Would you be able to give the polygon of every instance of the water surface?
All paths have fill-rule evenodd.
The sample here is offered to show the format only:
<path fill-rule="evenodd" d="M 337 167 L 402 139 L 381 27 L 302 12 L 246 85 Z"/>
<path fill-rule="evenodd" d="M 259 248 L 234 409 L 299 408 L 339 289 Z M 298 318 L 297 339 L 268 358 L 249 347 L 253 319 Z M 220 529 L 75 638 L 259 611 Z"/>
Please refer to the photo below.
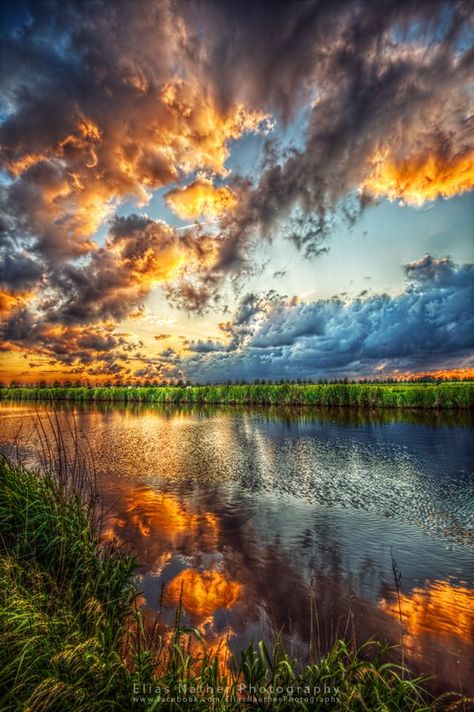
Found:
<path fill-rule="evenodd" d="M 290 647 L 304 656 L 310 643 L 314 651 L 323 653 L 337 635 L 364 640 L 371 636 L 397 644 L 401 637 L 393 581 L 392 554 L 402 574 L 401 600 L 406 654 L 413 668 L 436 674 L 433 690 L 455 689 L 473 693 L 474 645 L 474 455 L 472 414 L 399 413 L 312 409 L 191 408 L 86 405 L 79 407 L 64 406 L 54 414 L 66 434 L 73 418 L 84 448 L 93 453 L 99 484 L 108 514 L 103 535 L 135 550 L 140 559 L 139 580 L 141 603 L 150 616 L 161 606 L 163 619 L 170 621 L 181 594 L 187 618 L 205 634 L 210 645 L 225 651 L 243 646 L 249 639 L 267 636 L 270 628 L 284 629 Z M 0 439 L 3 450 L 11 453 L 15 443 L 22 457 L 33 463 L 38 455 L 38 437 L 32 422 L 39 419 L 48 429 L 51 411 L 29 404 L 1 404 Z M 310 625 L 312 604 L 317 614 Z"/>

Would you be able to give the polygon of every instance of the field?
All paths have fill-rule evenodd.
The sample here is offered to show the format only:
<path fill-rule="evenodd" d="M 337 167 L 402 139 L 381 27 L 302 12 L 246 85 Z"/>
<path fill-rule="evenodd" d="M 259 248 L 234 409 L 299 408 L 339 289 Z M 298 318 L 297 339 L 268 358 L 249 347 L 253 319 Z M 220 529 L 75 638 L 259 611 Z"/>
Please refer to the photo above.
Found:
<path fill-rule="evenodd" d="M 53 472 L 40 476 L 2 458 L 0 462 L 0 621 L 0 708 L 5 712 L 18 709 L 87 712 L 110 710 L 230 710 L 264 709 L 281 710 L 412 710 L 445 709 L 448 698 L 452 709 L 464 709 L 462 700 L 451 695 L 441 701 L 430 700 L 422 678 L 412 679 L 408 671 L 391 662 L 388 649 L 372 641 L 357 651 L 339 638 L 328 653 L 303 666 L 288 656 L 277 636 L 271 650 L 262 641 L 237 652 L 231 667 L 223 667 L 216 652 L 209 652 L 197 631 L 181 628 L 178 610 L 175 629 L 167 632 L 146 626 L 137 605 L 134 575 L 136 560 L 113 545 L 102 545 L 94 507 L 94 483 L 83 470 Z M 332 689 L 335 702 L 319 701 L 317 693 L 313 702 L 301 703 L 292 698 L 298 689 L 324 689 Z M 185 698 L 183 685 L 195 690 L 190 700 Z M 274 689 L 294 690 L 275 699 Z M 149 700 L 148 691 L 162 689 L 161 700 L 155 692 Z M 168 697 L 179 697 L 181 702 L 168 702 Z M 251 689 L 259 690 L 260 704 Z"/>
<path fill-rule="evenodd" d="M 197 404 L 230 404 L 273 405 L 382 408 L 465 409 L 474 409 L 474 382 L 447 382 L 437 384 L 427 383 L 370 384 L 366 383 L 344 384 L 278 384 L 182 386 L 124 387 L 52 387 L 34 388 L 24 387 L 0 389 L 0 399 L 82 402 L 86 401 Z"/>

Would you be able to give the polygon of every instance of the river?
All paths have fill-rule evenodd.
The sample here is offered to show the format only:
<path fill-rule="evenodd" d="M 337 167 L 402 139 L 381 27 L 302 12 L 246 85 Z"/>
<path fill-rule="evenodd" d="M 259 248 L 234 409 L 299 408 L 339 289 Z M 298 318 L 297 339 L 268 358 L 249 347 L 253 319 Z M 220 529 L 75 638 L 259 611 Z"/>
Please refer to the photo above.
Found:
<path fill-rule="evenodd" d="M 29 464 L 37 463 L 40 450 L 37 425 L 40 421 L 48 432 L 53 419 L 68 440 L 71 426 L 78 434 L 82 449 L 93 457 L 105 511 L 103 536 L 135 551 L 139 559 L 138 580 L 141 605 L 151 620 L 160 607 L 162 620 L 170 624 L 181 596 L 186 621 L 200 629 L 210 645 L 225 657 L 251 640 L 269 636 L 271 630 L 282 630 L 288 649 L 304 658 L 310 645 L 313 653 L 323 654 L 338 635 L 361 642 L 371 637 L 399 645 L 400 625 L 392 565 L 401 573 L 400 603 L 402 612 L 405 656 L 413 670 L 433 674 L 432 691 L 455 690 L 474 695 L 474 418 L 472 413 L 402 413 L 282 408 L 193 408 L 106 405 L 62 406 L 55 411 L 35 404 L 1 403 L 0 408 L 0 448 L 10 456 L 14 450 Z"/>

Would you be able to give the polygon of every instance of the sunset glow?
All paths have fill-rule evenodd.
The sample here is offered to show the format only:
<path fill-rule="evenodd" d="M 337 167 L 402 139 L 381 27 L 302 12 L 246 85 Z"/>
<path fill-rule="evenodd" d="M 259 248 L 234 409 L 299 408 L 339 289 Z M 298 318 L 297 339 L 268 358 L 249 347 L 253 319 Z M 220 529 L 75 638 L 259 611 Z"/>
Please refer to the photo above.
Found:
<path fill-rule="evenodd" d="M 373 161 L 373 173 L 363 184 L 362 188 L 376 198 L 386 197 L 390 200 L 398 200 L 414 206 L 422 206 L 425 202 L 435 200 L 439 197 L 449 198 L 474 188 L 474 149 L 447 161 L 441 156 L 432 155 L 414 157 L 406 161 L 394 162 L 389 155 L 378 154 Z"/>
<path fill-rule="evenodd" d="M 414 653 L 425 645 L 424 636 L 434 635 L 446 637 L 458 637 L 465 643 L 472 644 L 474 640 L 474 590 L 465 587 L 455 586 L 445 581 L 436 581 L 425 588 L 415 588 L 409 595 L 401 594 L 400 601 L 403 622 L 407 633 L 405 642 Z M 399 616 L 398 602 L 383 600 L 380 604 L 380 608 L 395 618 Z"/>
<path fill-rule="evenodd" d="M 142 383 L 185 380 L 195 382 L 396 377 L 400 374 L 472 374 L 473 187 L 472 94 L 469 84 L 469 14 L 456 5 L 444 13 L 443 3 L 402 4 L 385 17 L 381 3 L 341 3 L 331 12 L 325 3 L 255 3 L 247 13 L 245 3 L 153 0 L 76 4 L 21 3 L 7 12 L 4 33 L 4 101 L 0 119 L 1 200 L 0 285 L 1 382 Z M 172 332 L 159 325 L 172 321 Z M 169 332 L 167 343 L 156 337 Z"/>
<path fill-rule="evenodd" d="M 195 710 L 373 710 L 464 709 L 474 698 L 473 500 L 474 328 L 474 0 L 3 0 L 0 15 L 0 686 L 5 709 L 77 712 Z"/>
<path fill-rule="evenodd" d="M 165 596 L 166 603 L 173 607 L 177 607 L 181 599 L 183 609 L 197 619 L 203 619 L 213 614 L 220 608 L 229 608 L 236 604 L 241 593 L 241 586 L 238 582 L 230 580 L 222 573 L 214 570 L 201 572 L 191 569 L 186 569 L 171 581 L 166 589 Z"/>

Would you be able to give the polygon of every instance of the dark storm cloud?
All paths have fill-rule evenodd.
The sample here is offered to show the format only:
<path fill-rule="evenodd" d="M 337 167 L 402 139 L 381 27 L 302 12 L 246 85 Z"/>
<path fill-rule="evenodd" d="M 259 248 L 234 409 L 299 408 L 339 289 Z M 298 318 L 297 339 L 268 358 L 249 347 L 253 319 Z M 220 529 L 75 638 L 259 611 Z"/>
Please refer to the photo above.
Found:
<path fill-rule="evenodd" d="M 106 335 L 94 333 L 87 333 L 78 339 L 78 346 L 98 352 L 107 352 L 117 347 L 118 343 L 117 339 L 110 334 Z"/>
<path fill-rule="evenodd" d="M 41 265 L 27 254 L 23 252 L 17 252 L 9 246 L 5 249 L 0 251 L 0 284 L 8 287 L 13 290 L 18 290 L 26 288 L 36 283 L 43 273 Z"/>
<path fill-rule="evenodd" d="M 256 323 L 262 315 L 270 312 L 276 305 L 280 305 L 285 303 L 294 304 L 293 300 L 287 302 L 285 296 L 272 289 L 260 294 L 252 292 L 243 296 L 231 321 L 224 322 L 219 325 L 222 331 L 232 336 L 232 343 L 238 345 L 250 334 L 254 332 Z"/>
<path fill-rule="evenodd" d="M 115 204 L 130 196 L 145 204 L 153 191 L 197 170 L 225 174 L 226 141 L 258 125 L 258 121 L 235 106 L 223 115 L 218 111 L 211 86 L 208 92 L 188 49 L 195 41 L 195 30 L 183 24 L 178 5 L 167 0 L 136 2 L 45 2 L 31 3 L 24 26 L 5 34 L 2 69 L 3 119 L 0 125 L 1 164 L 15 180 L 6 187 L 9 214 L 21 230 L 35 236 L 37 251 L 54 261 L 65 260 L 91 250 L 91 239 Z"/>
<path fill-rule="evenodd" d="M 469 3 L 397 1 L 379 2 L 205 2 L 79 3 L 33 2 L 29 27 L 5 38 L 3 83 L 6 116 L 0 128 L 4 164 L 17 178 L 8 198 L 16 221 L 38 238 L 37 248 L 52 257 L 82 254 L 90 248 L 90 239 L 106 215 L 111 202 L 129 194 L 143 200 L 148 190 L 175 181 L 194 153 L 198 160 L 195 168 L 219 171 L 219 125 L 209 124 L 209 114 L 198 115 L 197 101 L 215 111 L 220 105 L 223 118 L 240 102 L 258 111 L 267 110 L 289 121 L 302 106 L 311 104 L 305 146 L 283 161 L 276 155 L 253 189 L 243 190 L 235 216 L 222 225 L 218 269 L 238 269 L 250 233 L 272 231 L 278 218 L 286 218 L 296 203 L 320 219 L 309 228 L 302 225 L 293 230 L 293 239 L 311 254 L 320 240 L 324 217 L 339 199 L 365 181 L 369 160 L 381 146 L 389 148 L 398 159 L 414 149 L 438 153 L 446 163 L 465 150 L 469 129 L 469 98 L 462 90 L 472 68 L 472 54 L 459 39 L 473 15 Z M 176 77 L 180 76 L 190 84 L 183 90 Z"/>
<path fill-rule="evenodd" d="M 259 305 L 254 294 L 244 300 L 235 316 L 223 329 L 233 336 L 226 353 L 211 354 L 180 363 L 191 378 L 220 381 L 231 372 L 234 378 L 276 378 L 337 376 L 341 374 L 368 375 L 381 371 L 392 372 L 396 369 L 406 371 L 440 367 L 451 359 L 453 365 L 468 357 L 474 346 L 474 265 L 455 266 L 449 259 L 437 260 L 430 256 L 404 266 L 407 277 L 405 291 L 399 296 L 379 295 L 367 296 L 350 301 L 339 298 L 302 303 L 262 300 Z M 247 327 L 244 332 L 239 331 L 244 323 Z"/>
<path fill-rule="evenodd" d="M 176 308 L 200 314 L 209 308 L 210 303 L 218 304 L 221 297 L 221 291 L 223 276 L 222 272 L 218 273 L 204 270 L 198 275 L 192 274 L 189 278 L 185 275 L 174 283 L 167 284 L 163 286 L 163 290 L 170 304 Z"/>
<path fill-rule="evenodd" d="M 211 353 L 228 350 L 224 344 L 209 339 L 205 341 L 204 340 L 190 341 L 185 341 L 185 346 L 190 352 L 195 353 Z"/>
<path fill-rule="evenodd" d="M 0 339 L 3 343 L 5 349 L 8 349 L 7 343 L 22 345 L 29 345 L 34 343 L 39 333 L 37 322 L 33 314 L 26 308 L 23 307 L 16 310 L 4 320 L 0 322 Z"/>
<path fill-rule="evenodd" d="M 472 8 L 468 2 L 447 3 L 440 0 L 399 0 L 347 2 L 343 0 L 301 0 L 297 3 L 267 0 L 210 0 L 206 2 L 184 2 L 179 9 L 192 26 L 201 26 L 206 33 L 207 45 L 191 47 L 195 57 L 205 65 L 224 105 L 229 104 L 237 95 L 251 105 L 264 106 L 288 120 L 302 102 L 314 96 L 315 78 L 338 66 L 344 73 L 356 74 L 365 52 L 381 50 L 385 33 L 396 28 L 399 40 L 403 40 L 412 23 L 417 22 L 419 35 L 424 39 L 437 28 L 442 27 L 442 39 L 451 46 L 466 28 L 466 24 L 472 17 Z M 396 45 L 396 37 L 392 35 L 392 45 Z"/>

